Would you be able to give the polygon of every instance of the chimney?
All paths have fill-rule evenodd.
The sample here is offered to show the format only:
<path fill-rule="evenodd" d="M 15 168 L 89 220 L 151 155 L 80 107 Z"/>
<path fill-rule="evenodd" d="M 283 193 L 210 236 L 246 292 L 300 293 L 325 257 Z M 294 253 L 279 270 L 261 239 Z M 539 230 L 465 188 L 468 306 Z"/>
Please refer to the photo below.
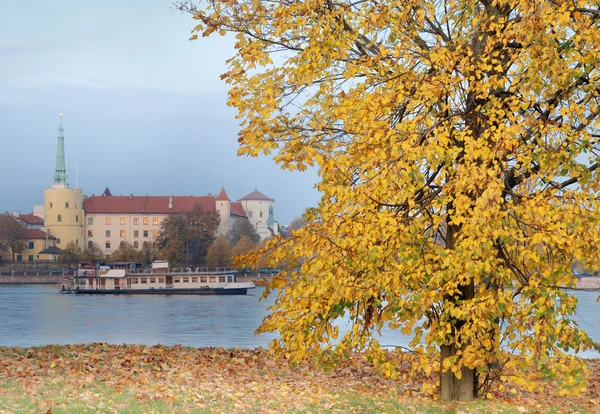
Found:
<path fill-rule="evenodd" d="M 130 193 L 129 200 L 132 200 L 133 198 L 133 193 Z"/>
<path fill-rule="evenodd" d="M 169 200 L 168 208 L 170 211 L 173 207 L 173 197 L 171 196 L 170 195 Z"/>

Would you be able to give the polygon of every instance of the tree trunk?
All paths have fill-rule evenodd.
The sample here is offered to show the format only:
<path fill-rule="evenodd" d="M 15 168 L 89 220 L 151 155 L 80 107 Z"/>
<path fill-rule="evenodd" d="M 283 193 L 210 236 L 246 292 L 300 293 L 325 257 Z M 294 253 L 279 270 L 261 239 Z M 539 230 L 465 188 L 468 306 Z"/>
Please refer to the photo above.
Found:
<path fill-rule="evenodd" d="M 453 372 L 449 371 L 441 374 L 440 379 L 440 400 L 445 401 L 457 400 L 460 401 L 471 401 L 476 398 L 476 390 L 477 386 L 476 379 L 475 370 L 464 367 L 463 366 L 461 379 L 456 378 Z M 448 357 L 455 355 L 457 350 L 454 346 L 441 346 L 441 364 Z"/>
<path fill-rule="evenodd" d="M 445 401 L 457 400 L 460 401 L 471 401 L 476 398 L 477 384 L 477 377 L 474 369 L 469 369 L 464 366 L 461 370 L 461 377 L 459 380 L 451 370 L 440 374 L 440 400 Z M 450 249 L 454 249 L 455 245 L 455 237 L 459 231 L 459 227 L 450 223 L 447 227 L 446 242 L 446 248 Z M 442 367 L 445 359 L 455 355 L 458 349 L 453 345 L 442 345 L 440 351 L 440 367 Z M 472 280 L 471 282 L 465 285 L 460 285 L 459 288 L 461 292 L 460 300 L 468 300 L 474 298 L 474 284 Z M 453 335 L 456 335 L 462 324 L 460 320 L 455 323 Z M 447 301 L 453 301 L 453 297 L 448 297 Z"/>

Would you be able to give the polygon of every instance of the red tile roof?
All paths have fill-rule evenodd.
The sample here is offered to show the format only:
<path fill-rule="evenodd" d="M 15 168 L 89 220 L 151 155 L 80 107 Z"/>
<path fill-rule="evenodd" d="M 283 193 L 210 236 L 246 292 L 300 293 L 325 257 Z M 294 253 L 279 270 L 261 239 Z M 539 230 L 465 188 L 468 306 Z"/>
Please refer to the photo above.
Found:
<path fill-rule="evenodd" d="M 258 191 L 256 188 L 254 191 L 245 196 L 238 200 L 238 201 L 249 200 L 270 201 L 274 201 L 274 200 Z"/>
<path fill-rule="evenodd" d="M 26 229 L 25 232 L 25 237 L 28 239 L 46 239 L 46 234 L 44 231 L 37 229 Z M 53 235 L 48 235 L 48 239 L 56 240 L 54 239 L 56 239 Z"/>
<path fill-rule="evenodd" d="M 223 187 L 216 199 L 217 200 L 228 201 L 230 200 L 225 191 Z"/>
<path fill-rule="evenodd" d="M 247 217 L 241 202 L 232 202 L 230 205 L 230 215 L 233 215 L 241 217 Z"/>
<path fill-rule="evenodd" d="M 43 225 L 44 222 L 40 217 L 33 215 L 33 213 L 26 214 L 28 215 L 19 214 L 19 220 L 20 220 L 27 224 L 34 224 Z"/>
<path fill-rule="evenodd" d="M 179 213 L 192 210 L 197 204 L 206 212 L 216 212 L 216 203 L 214 198 L 209 196 L 105 196 L 92 196 L 83 201 L 83 207 L 86 213 L 101 213 L 160 214 Z M 169 201 L 172 200 L 172 208 L 169 208 Z"/>

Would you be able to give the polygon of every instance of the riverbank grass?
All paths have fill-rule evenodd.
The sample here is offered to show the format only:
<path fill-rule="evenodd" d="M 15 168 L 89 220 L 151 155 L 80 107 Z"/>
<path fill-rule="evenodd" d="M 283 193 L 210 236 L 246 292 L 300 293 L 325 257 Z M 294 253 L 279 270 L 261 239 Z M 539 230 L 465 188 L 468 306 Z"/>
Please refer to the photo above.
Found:
<path fill-rule="evenodd" d="M 237 413 L 431 413 L 447 412 L 458 413 L 533 413 L 600 412 L 599 388 L 595 383 L 600 376 L 600 361 L 590 360 L 590 387 L 580 396 L 558 397 L 551 386 L 539 393 L 493 391 L 488 398 L 471 403 L 441 403 L 420 392 L 420 384 L 382 378 L 369 365 L 359 358 L 347 361 L 341 367 L 325 372 L 305 365 L 294 368 L 273 358 L 264 350 L 232 350 L 209 348 L 123 346 L 94 344 L 86 345 L 50 346 L 38 348 L 0 348 L 0 413 L 212 413 L 216 412 Z"/>

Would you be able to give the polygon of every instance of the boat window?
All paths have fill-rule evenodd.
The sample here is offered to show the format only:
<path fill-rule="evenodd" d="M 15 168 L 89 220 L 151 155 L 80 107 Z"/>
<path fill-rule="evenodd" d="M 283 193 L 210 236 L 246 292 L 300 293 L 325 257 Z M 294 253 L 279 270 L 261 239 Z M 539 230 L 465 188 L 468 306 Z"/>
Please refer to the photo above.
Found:
<path fill-rule="evenodd" d="M 210 278 L 209 276 L 209 283 L 216 283 L 216 278 L 215 276 L 211 276 Z"/>
<path fill-rule="evenodd" d="M 203 283 L 207 283 L 207 277 L 204 276 L 200 278 L 200 282 Z"/>
<path fill-rule="evenodd" d="M 192 277 L 192 282 L 195 283 L 193 282 L 198 282 L 198 278 L 196 277 Z"/>
<path fill-rule="evenodd" d="M 140 283 L 144 283 L 143 284 L 147 283 L 147 278 L 140 278 Z"/>
<path fill-rule="evenodd" d="M 150 283 L 156 283 L 156 279 L 154 278 L 150 278 Z"/>
<path fill-rule="evenodd" d="M 231 282 L 233 281 L 233 277 L 231 276 L 227 276 L 227 282 Z"/>
<path fill-rule="evenodd" d="M 158 278 L 158 282 L 160 283 L 164 283 L 165 281 L 165 279 L 163 278 Z"/>
<path fill-rule="evenodd" d="M 226 277 L 224 276 L 219 276 L 219 281 L 220 283 L 224 283 L 226 281 Z"/>
<path fill-rule="evenodd" d="M 88 283 L 91 285 L 93 285 L 93 279 L 88 279 Z"/>
<path fill-rule="evenodd" d="M 175 278 L 174 281 L 174 283 L 179 283 L 180 281 L 180 279 L 179 278 Z"/>
<path fill-rule="evenodd" d="M 131 278 L 131 283 L 133 284 L 137 284 L 138 282 L 138 278 Z"/>
<path fill-rule="evenodd" d="M 182 280 L 183 283 L 189 283 L 189 279 L 188 277 L 184 277 Z"/>

